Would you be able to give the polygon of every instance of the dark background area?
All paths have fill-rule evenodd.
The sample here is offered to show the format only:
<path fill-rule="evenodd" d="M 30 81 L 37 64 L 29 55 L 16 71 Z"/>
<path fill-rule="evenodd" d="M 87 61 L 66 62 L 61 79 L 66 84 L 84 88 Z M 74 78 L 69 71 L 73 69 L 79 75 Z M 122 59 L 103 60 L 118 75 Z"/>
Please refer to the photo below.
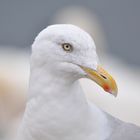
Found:
<path fill-rule="evenodd" d="M 0 46 L 8 46 L 13 47 L 11 46 L 21 47 L 29 49 L 34 39 L 38 32 L 39 32 L 48 25 L 51 24 L 51 18 L 57 11 L 63 7 L 77 5 L 83 6 L 89 9 L 97 15 L 100 21 L 104 31 L 108 45 L 108 49 L 112 55 L 118 57 L 129 64 L 132 64 L 132 66 L 140 66 L 140 26 L 140 1 L 136 0 L 96 0 L 38 0 L 0 0 Z"/>

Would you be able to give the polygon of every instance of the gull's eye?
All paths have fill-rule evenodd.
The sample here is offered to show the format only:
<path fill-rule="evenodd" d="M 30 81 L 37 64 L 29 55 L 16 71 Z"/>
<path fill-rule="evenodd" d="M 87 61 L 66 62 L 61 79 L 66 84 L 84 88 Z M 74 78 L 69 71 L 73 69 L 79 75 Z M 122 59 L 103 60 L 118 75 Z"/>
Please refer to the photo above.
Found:
<path fill-rule="evenodd" d="M 68 43 L 64 43 L 63 45 L 62 43 L 62 47 L 64 51 L 68 52 L 72 52 L 73 50 L 73 49 L 72 45 Z"/>

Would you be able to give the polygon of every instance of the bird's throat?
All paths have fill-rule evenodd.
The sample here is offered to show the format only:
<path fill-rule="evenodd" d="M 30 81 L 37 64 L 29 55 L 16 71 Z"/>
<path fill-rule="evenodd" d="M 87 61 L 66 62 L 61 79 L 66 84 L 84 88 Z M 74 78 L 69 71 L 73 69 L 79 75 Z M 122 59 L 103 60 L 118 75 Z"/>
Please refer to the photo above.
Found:
<path fill-rule="evenodd" d="M 98 126 L 99 116 L 102 115 L 99 111 L 95 109 L 95 112 L 91 112 L 91 109 L 83 92 L 78 81 L 69 82 L 66 77 L 60 76 L 56 77 L 51 73 L 44 71 L 36 70 L 38 71 L 32 71 L 31 77 L 30 79 L 29 96 L 22 125 L 19 133 L 24 140 L 35 140 L 39 139 L 56 140 L 60 140 L 58 139 L 65 140 L 69 136 L 69 140 L 78 139 L 83 140 L 87 139 L 87 136 L 94 135 L 94 129 L 97 131 L 101 131 L 96 128 L 96 122 Z M 91 123 L 95 119 L 94 125 Z"/>
<path fill-rule="evenodd" d="M 87 120 L 88 115 L 89 111 L 88 108 L 88 104 L 84 94 L 81 89 L 80 85 L 78 81 L 69 82 L 65 77 L 61 76 L 56 77 L 56 74 L 55 76 L 50 73 L 46 73 L 45 71 L 38 71 L 40 70 L 32 72 L 30 79 L 29 95 L 24 117 L 22 129 L 25 127 L 28 128 L 28 132 L 33 133 L 30 135 L 36 135 L 39 131 L 40 130 L 44 132 L 46 132 L 46 134 L 41 134 L 40 132 L 40 135 L 45 135 L 41 137 L 47 137 L 46 135 L 53 135 L 59 137 L 64 134 L 73 133 L 75 133 L 75 130 L 73 130 L 74 127 L 77 131 L 81 131 L 81 128 L 85 127 L 86 124 L 85 120 Z M 78 127 L 80 125 L 84 127 L 78 128 Z M 34 126 L 31 129 L 30 126 Z"/>

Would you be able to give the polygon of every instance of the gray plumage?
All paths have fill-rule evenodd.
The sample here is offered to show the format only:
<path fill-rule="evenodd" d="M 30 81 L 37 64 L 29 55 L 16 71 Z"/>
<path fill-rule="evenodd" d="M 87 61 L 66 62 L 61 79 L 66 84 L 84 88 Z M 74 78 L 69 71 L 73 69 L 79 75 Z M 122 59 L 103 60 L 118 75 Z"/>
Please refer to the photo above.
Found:
<path fill-rule="evenodd" d="M 112 132 L 109 138 L 105 140 L 140 140 L 140 127 L 137 126 L 133 124 L 124 122 L 118 119 L 117 119 L 106 113 L 106 115 L 109 121 L 109 123 L 112 129 Z"/>

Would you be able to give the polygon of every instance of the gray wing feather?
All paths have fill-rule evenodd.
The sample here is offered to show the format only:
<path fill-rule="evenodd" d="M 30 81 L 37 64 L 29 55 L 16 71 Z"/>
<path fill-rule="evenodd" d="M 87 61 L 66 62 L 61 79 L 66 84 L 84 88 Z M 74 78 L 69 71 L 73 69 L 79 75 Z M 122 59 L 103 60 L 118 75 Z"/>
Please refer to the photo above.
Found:
<path fill-rule="evenodd" d="M 133 124 L 127 123 L 126 123 L 115 118 L 107 114 L 106 113 L 108 120 L 109 118 L 109 122 L 112 129 L 113 130 L 110 136 L 107 140 L 140 140 L 140 127 L 137 126 Z"/>

